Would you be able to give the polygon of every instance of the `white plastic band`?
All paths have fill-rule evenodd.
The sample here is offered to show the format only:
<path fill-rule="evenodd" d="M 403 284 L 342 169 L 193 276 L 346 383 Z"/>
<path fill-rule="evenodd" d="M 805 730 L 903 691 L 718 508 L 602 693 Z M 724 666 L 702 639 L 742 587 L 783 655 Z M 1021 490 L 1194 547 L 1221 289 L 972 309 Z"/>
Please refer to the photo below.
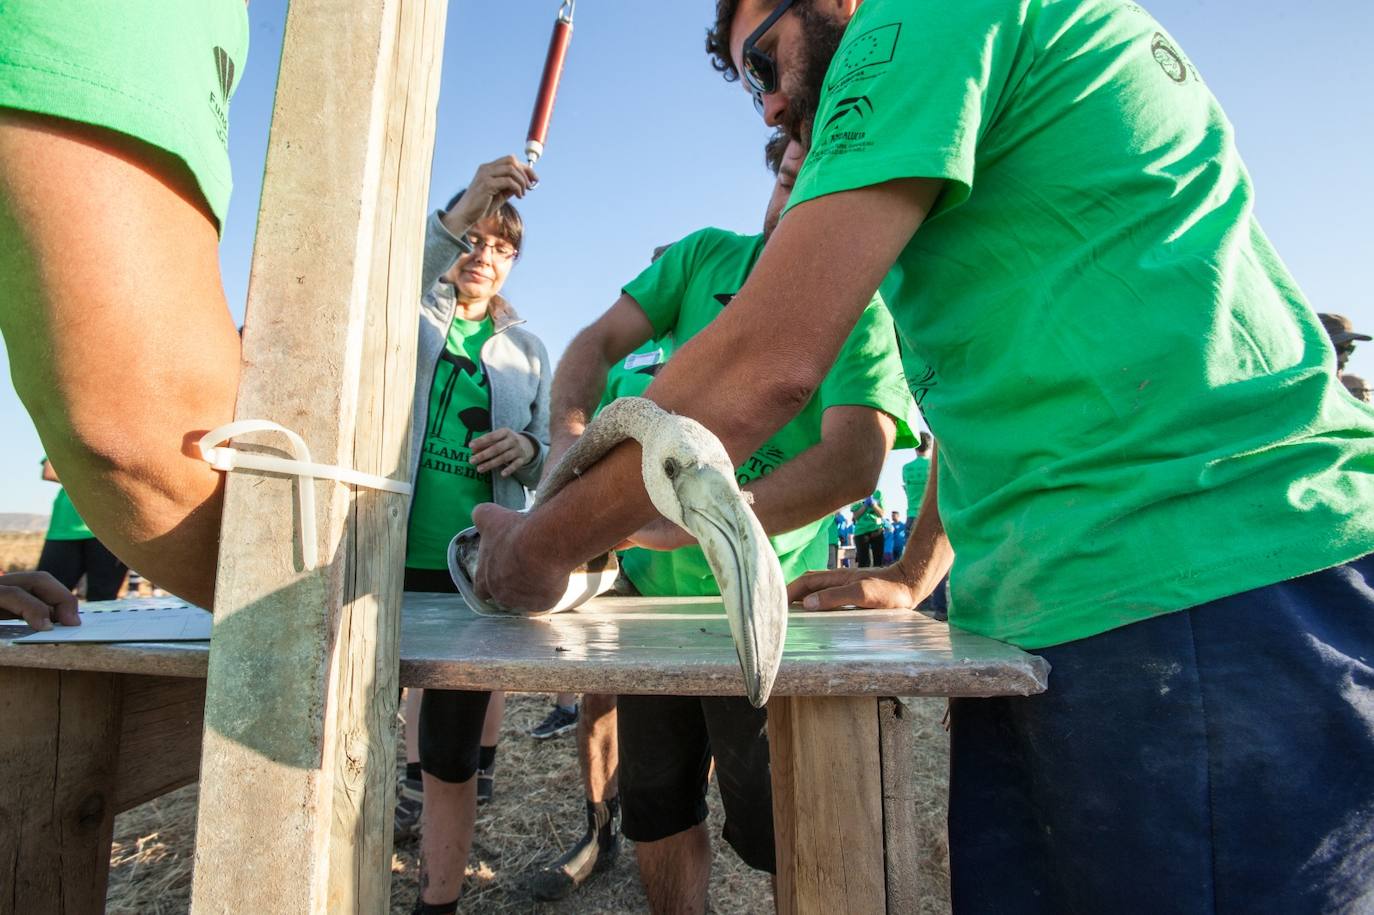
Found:
<path fill-rule="evenodd" d="M 405 495 L 411 495 L 412 486 L 407 483 L 347 468 L 312 462 L 308 446 L 298 434 L 274 422 L 263 420 L 242 420 L 223 425 L 206 433 L 198 442 L 202 458 L 216 470 L 227 472 L 242 469 L 263 471 L 301 477 L 297 492 L 301 522 L 302 555 L 306 571 L 314 569 L 318 561 L 314 498 L 313 479 L 329 479 L 364 487 Z M 248 432 L 280 432 L 289 442 L 294 459 L 243 451 L 219 444 Z"/>

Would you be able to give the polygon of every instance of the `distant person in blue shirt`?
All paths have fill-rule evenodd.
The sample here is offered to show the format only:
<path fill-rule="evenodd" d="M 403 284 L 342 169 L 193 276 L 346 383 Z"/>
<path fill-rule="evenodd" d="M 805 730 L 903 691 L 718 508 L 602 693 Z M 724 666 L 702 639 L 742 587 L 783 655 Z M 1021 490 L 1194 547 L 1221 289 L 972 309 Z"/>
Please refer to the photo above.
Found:
<path fill-rule="evenodd" d="M 906 543 L 909 531 L 907 525 L 901 520 L 899 511 L 893 510 L 890 519 L 893 536 L 891 553 L 894 561 L 900 559 Z"/>

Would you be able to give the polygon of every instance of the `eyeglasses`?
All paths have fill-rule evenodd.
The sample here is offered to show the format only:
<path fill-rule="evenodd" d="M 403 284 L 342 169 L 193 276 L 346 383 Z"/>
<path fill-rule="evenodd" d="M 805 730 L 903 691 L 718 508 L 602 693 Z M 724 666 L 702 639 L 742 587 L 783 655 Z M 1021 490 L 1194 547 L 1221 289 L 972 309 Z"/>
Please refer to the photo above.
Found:
<path fill-rule="evenodd" d="M 488 250 L 492 256 L 500 259 L 507 260 L 514 258 L 518 250 L 506 242 L 499 240 L 489 241 L 479 236 L 470 234 L 465 236 L 475 255 L 483 248 Z"/>
<path fill-rule="evenodd" d="M 776 64 L 772 56 L 756 47 L 757 43 L 793 4 L 794 0 L 782 0 L 745 41 L 743 47 L 744 77 L 753 97 L 756 110 L 763 114 L 763 96 L 776 91 L 778 82 Z"/>

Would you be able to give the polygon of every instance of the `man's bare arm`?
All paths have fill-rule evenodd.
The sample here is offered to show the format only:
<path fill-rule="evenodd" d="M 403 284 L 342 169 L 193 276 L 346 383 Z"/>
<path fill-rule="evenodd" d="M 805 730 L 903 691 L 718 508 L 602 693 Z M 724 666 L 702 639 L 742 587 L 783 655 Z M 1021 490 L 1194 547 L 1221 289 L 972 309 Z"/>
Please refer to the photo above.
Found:
<path fill-rule="evenodd" d="M 922 497 L 915 527 L 911 533 L 902 556 L 896 564 L 880 569 L 850 569 L 808 573 L 789 585 L 789 601 L 801 602 L 807 610 L 828 610 L 849 607 L 913 609 L 931 593 L 948 572 L 954 560 L 954 554 L 944 530 L 938 507 L 938 468 L 933 451 L 930 472 Z"/>
<path fill-rule="evenodd" d="M 232 419 L 240 368 L 240 343 L 221 287 L 216 226 L 189 171 L 171 155 L 115 132 L 42 116 L 0 111 L 0 322 L 17 391 L 82 518 L 112 552 L 166 589 L 208 608 L 212 602 L 222 499 L 222 476 L 192 453 L 198 435 Z"/>
<path fill-rule="evenodd" d="M 872 492 L 895 437 L 895 422 L 881 411 L 859 406 L 836 406 L 823 413 L 821 441 L 781 466 L 775 471 L 752 482 L 744 488 L 754 495 L 754 511 L 767 533 L 773 534 L 792 530 L 831 514 L 837 509 Z"/>
<path fill-rule="evenodd" d="M 610 368 L 653 336 L 653 328 L 639 304 L 627 294 L 622 294 L 613 306 L 572 340 L 559 363 L 551 391 L 550 450 L 545 467 L 553 467 L 563 453 L 584 430 L 604 393 Z"/>
<path fill-rule="evenodd" d="M 666 409 L 696 418 L 720 438 L 733 460 L 740 461 L 803 407 L 823 378 L 872 295 L 937 198 L 942 183 L 933 179 L 905 179 L 822 197 L 796 206 L 781 222 L 746 283 L 723 314 L 676 352 L 646 394 Z M 485 543 L 476 579 L 479 590 L 510 605 L 532 610 L 547 608 L 566 588 L 566 575 L 580 563 L 612 547 L 656 516 L 641 483 L 639 446 L 627 442 L 541 508 L 521 517 L 486 504 L 473 513 Z"/>

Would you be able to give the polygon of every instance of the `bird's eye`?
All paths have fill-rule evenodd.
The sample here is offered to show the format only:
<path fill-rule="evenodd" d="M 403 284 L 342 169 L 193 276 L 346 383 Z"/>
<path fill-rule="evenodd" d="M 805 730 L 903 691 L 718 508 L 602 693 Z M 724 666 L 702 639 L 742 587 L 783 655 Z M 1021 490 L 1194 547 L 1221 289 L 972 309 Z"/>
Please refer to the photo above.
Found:
<path fill-rule="evenodd" d="M 664 461 L 663 469 L 668 479 L 674 479 L 678 473 L 679 467 L 678 463 L 674 458 L 669 458 Z"/>

